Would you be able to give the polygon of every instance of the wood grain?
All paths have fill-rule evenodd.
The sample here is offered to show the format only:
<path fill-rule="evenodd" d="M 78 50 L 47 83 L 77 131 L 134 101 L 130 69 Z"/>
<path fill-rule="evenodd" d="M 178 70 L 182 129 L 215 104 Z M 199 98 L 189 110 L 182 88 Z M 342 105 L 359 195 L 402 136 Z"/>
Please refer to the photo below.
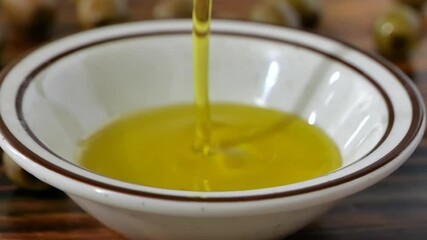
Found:
<path fill-rule="evenodd" d="M 396 172 L 374 186 L 342 201 L 328 213 L 304 229 L 289 238 L 293 240 L 302 239 L 389 239 L 394 240 L 427 239 L 427 141 L 425 137 L 413 156 Z M 104 227 L 74 204 L 66 195 L 57 190 L 46 192 L 29 192 L 16 189 L 6 178 L 0 167 L 0 239 L 123 239 L 119 235 Z M 371 36 L 372 26 L 376 17 L 395 3 L 387 0 L 323 0 L 323 18 L 319 27 L 313 31 L 348 42 L 368 52 L 375 52 Z M 425 35 L 411 59 L 395 63 L 409 75 L 420 89 L 423 95 L 427 97 L 427 38 Z M 214 0 L 215 18 L 229 18 L 246 19 L 251 7 L 257 0 Z M 59 1 L 58 21 L 53 39 L 62 37 L 79 31 L 75 21 L 74 10 L 71 1 Z M 18 36 L 7 35 L 7 43 L 4 56 L 6 62 L 12 61 L 24 53 L 42 44 L 29 42 Z M 151 9 L 157 0 L 129 0 L 132 12 L 132 21 L 143 21 L 151 18 Z"/>

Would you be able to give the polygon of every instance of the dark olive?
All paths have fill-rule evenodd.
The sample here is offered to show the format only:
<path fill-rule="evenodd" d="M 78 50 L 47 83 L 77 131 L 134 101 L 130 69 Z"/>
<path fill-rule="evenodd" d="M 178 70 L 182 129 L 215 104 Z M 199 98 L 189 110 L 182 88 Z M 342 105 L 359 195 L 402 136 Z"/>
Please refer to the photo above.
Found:
<path fill-rule="evenodd" d="M 250 15 L 250 20 L 265 23 L 285 26 L 292 27 L 300 27 L 300 18 L 295 9 L 290 6 L 286 1 L 279 0 L 264 0 L 255 5 L 252 9 Z"/>
<path fill-rule="evenodd" d="M 382 55 L 392 59 L 403 59 L 408 57 L 416 45 L 420 38 L 421 34 L 421 25 L 420 20 L 415 10 L 410 7 L 403 5 L 398 5 L 383 14 L 376 20 L 374 28 L 374 38 L 377 49 Z"/>
<path fill-rule="evenodd" d="M 35 177 L 24 170 L 11 159 L 7 154 L 3 153 L 2 158 L 3 162 L 3 166 L 5 174 L 17 187 L 28 190 L 36 191 L 40 191 L 49 189 L 50 187 L 49 185 L 41 181 Z"/>
<path fill-rule="evenodd" d="M 414 7 L 416 9 L 421 9 L 423 7 L 424 3 L 426 3 L 427 1 L 425 0 L 397 0 L 401 3 Z"/>
<path fill-rule="evenodd" d="M 191 0 L 162 0 L 157 3 L 153 9 L 153 17 L 156 18 L 160 19 L 173 18 L 191 18 L 192 16 L 193 1 Z"/>
<path fill-rule="evenodd" d="M 88 29 L 111 24 L 117 23 L 125 21 L 129 18 L 129 12 L 128 5 L 126 0 L 76 0 L 76 14 L 77 20 L 82 29 Z"/>
<path fill-rule="evenodd" d="M 321 1 L 319 0 L 283 0 L 288 2 L 290 6 L 292 6 L 299 15 L 300 17 L 302 26 L 309 28 L 313 28 L 317 26 L 319 22 L 321 15 Z"/>
<path fill-rule="evenodd" d="M 56 18 L 56 0 L 2 0 L 1 3 L 2 10 L 6 18 L 8 25 L 11 26 L 14 31 L 27 36 L 32 39 L 38 41 L 44 40 L 51 35 Z"/>

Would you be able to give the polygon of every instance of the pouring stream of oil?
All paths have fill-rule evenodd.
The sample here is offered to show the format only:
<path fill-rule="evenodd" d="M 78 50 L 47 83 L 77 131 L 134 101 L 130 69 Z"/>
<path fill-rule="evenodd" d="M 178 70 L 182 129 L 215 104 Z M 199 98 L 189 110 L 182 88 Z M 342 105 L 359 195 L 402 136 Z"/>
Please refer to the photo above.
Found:
<path fill-rule="evenodd" d="M 194 83 L 195 98 L 196 118 L 196 124 L 194 144 L 194 148 L 196 151 L 201 152 L 205 155 L 209 155 L 211 144 L 211 113 L 209 95 L 209 50 L 209 43 L 210 27 L 212 7 L 212 0 L 193 0 L 193 61 Z"/>

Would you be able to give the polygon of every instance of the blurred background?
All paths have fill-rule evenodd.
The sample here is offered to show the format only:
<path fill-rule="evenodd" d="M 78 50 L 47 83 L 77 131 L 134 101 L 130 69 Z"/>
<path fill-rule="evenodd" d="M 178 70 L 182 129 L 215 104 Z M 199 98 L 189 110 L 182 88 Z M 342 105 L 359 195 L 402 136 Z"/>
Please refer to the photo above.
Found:
<path fill-rule="evenodd" d="M 286 27 L 297 28 L 331 37 L 353 45 L 371 54 L 380 55 L 389 60 L 406 73 L 419 88 L 424 96 L 427 96 L 427 38 L 426 34 L 427 14 L 427 1 L 422 0 L 213 0 L 213 19 L 232 19 L 244 21 L 254 21 Z M 169 18 L 191 18 L 191 0 L 0 0 L 0 62 L 2 66 L 7 66 L 34 49 L 50 41 L 78 32 L 111 24 Z M 427 234 L 427 143 L 425 138 L 413 156 L 395 173 L 380 183 L 344 201 L 327 214 L 305 229 L 289 238 L 292 239 L 424 239 Z M 100 224 L 80 209 L 62 193 L 39 182 L 24 172 L 4 155 L 0 169 L 0 239 L 123 239 Z"/>

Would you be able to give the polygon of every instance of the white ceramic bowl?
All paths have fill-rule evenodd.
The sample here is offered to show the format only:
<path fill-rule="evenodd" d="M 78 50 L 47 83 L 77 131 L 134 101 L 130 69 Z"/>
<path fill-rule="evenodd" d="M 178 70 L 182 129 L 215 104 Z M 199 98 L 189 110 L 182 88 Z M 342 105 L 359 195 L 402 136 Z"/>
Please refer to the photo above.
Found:
<path fill-rule="evenodd" d="M 168 190 L 130 184 L 98 175 L 78 166 L 73 156 L 80 141 L 105 124 L 127 113 L 147 108 L 181 102 L 192 102 L 191 25 L 190 21 L 162 21 L 119 25 L 82 33 L 54 42 L 35 51 L 5 71 L 1 78 L 0 95 L 0 113 L 1 147 L 21 166 L 42 180 L 64 191 L 84 209 L 108 226 L 130 238 L 141 239 L 267 239 L 283 237 L 299 229 L 330 208 L 336 201 L 376 183 L 400 166 L 414 150 L 422 137 L 425 125 L 424 105 L 419 94 L 412 83 L 398 71 L 383 61 L 369 56 L 347 45 L 327 38 L 302 31 L 241 22 L 215 21 L 212 27 L 211 93 L 213 101 L 229 101 L 268 107 L 293 112 L 322 128 L 337 144 L 343 157 L 344 166 L 338 170 L 323 176 L 295 184 L 259 190 L 206 193 Z"/>

